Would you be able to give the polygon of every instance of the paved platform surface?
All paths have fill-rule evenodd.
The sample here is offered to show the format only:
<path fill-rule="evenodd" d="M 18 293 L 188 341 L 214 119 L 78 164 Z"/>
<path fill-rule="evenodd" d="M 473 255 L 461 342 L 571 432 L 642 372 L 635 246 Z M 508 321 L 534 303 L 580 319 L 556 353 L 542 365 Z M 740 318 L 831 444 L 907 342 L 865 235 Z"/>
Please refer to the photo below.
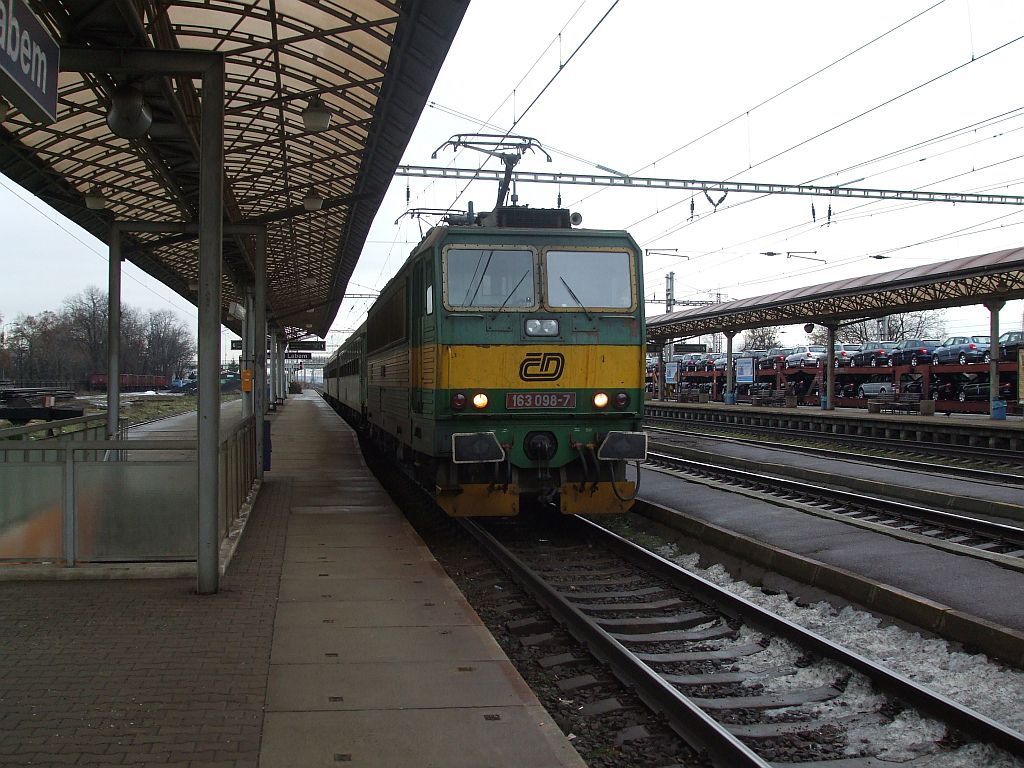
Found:
<path fill-rule="evenodd" d="M 353 432 L 317 395 L 291 399 L 274 433 L 274 474 L 289 473 L 293 492 L 270 661 L 269 684 L 260 759 L 261 768 L 364 766 L 522 767 L 583 766 L 583 762 L 519 676 L 482 623 L 363 464 Z"/>
<path fill-rule="evenodd" d="M 197 597 L 194 580 L 0 582 L 0 766 L 92 765 L 230 768 L 333 766 L 583 766 L 582 762 L 415 534 L 363 466 L 351 431 L 316 394 L 291 397 L 273 418 L 273 471 L 269 473 L 218 595 Z"/>

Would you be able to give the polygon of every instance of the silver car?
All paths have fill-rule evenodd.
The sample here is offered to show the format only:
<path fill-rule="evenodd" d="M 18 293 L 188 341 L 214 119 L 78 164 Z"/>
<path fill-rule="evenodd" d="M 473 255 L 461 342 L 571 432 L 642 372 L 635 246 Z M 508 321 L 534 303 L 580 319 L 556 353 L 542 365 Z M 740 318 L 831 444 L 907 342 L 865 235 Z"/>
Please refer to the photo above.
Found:
<path fill-rule="evenodd" d="M 785 359 L 786 367 L 821 367 L 826 363 L 822 362 L 828 357 L 825 346 L 817 345 L 805 345 L 794 347 L 789 355 Z"/>
<path fill-rule="evenodd" d="M 861 383 L 858 387 L 857 394 L 858 398 L 869 398 L 893 392 L 893 384 L 891 380 L 887 380 L 883 379 L 865 382 Z"/>

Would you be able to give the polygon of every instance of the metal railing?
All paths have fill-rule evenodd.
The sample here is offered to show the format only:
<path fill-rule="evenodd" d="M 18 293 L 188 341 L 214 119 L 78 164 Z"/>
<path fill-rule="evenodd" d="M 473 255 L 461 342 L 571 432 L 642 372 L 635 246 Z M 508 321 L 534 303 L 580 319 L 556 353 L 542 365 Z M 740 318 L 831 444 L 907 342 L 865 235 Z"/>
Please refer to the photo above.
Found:
<path fill-rule="evenodd" d="M 249 416 L 240 422 L 231 433 L 221 439 L 219 449 L 219 527 L 221 539 L 225 537 L 238 518 L 243 506 L 248 500 L 257 476 L 256 435 L 256 421 L 254 416 Z"/>
<path fill-rule="evenodd" d="M 85 563 L 195 561 L 198 543 L 198 487 L 197 444 L 195 440 L 105 440 L 105 417 L 93 416 L 0 431 L 0 563 L 73 565 Z M 250 416 L 221 438 L 219 451 L 220 473 L 219 531 L 222 540 L 230 533 L 251 498 L 258 470 L 256 451 L 256 420 Z"/>

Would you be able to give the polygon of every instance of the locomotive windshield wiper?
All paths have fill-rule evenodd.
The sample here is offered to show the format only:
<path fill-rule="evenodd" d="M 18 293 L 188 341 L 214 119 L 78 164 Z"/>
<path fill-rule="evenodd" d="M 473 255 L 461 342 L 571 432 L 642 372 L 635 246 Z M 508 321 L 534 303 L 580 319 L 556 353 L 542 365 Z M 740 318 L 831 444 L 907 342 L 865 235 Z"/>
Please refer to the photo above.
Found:
<path fill-rule="evenodd" d="M 515 293 L 526 278 L 530 274 L 531 270 L 528 269 L 516 284 L 495 312 L 495 314 L 503 310 L 508 302 Z"/>
<path fill-rule="evenodd" d="M 565 281 L 564 277 L 560 276 L 560 280 L 567 289 L 571 296 L 586 314 L 588 321 L 593 319 L 589 311 L 566 281 Z"/>

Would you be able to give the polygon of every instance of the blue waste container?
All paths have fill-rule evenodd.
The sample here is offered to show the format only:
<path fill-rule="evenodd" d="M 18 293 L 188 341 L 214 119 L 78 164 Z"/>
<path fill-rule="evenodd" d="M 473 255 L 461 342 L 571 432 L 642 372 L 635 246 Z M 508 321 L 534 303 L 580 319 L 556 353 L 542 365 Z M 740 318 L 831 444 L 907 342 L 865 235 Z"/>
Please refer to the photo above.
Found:
<path fill-rule="evenodd" d="M 724 396 L 724 403 L 728 405 L 736 405 L 736 392 L 727 392 Z"/>
<path fill-rule="evenodd" d="M 823 410 L 828 410 L 829 404 L 827 395 L 822 394 L 820 398 L 820 408 Z"/>
<path fill-rule="evenodd" d="M 1002 400 L 992 400 L 990 406 L 990 414 L 992 420 L 1006 420 L 1006 402 Z"/>

